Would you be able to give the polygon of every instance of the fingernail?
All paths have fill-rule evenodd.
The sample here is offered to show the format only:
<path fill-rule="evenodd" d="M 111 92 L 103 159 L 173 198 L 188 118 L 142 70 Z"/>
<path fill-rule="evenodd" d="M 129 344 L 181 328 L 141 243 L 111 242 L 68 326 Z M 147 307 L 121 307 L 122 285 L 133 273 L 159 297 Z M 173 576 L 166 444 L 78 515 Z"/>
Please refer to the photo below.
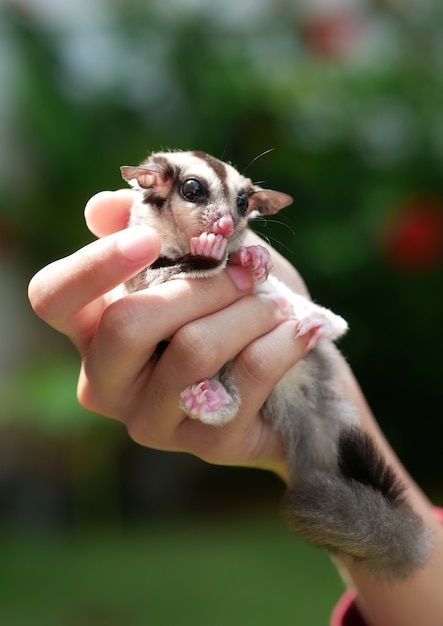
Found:
<path fill-rule="evenodd" d="M 237 287 L 242 291 L 251 291 L 253 287 L 254 283 L 253 279 L 252 274 L 249 268 L 245 268 L 238 265 L 227 265 L 226 270 Z"/>
<path fill-rule="evenodd" d="M 281 294 L 277 292 L 264 292 L 260 294 L 264 297 L 272 299 L 278 306 L 282 314 L 286 317 L 288 317 L 290 313 L 290 305 L 287 299 Z"/>
<path fill-rule="evenodd" d="M 117 244 L 119 249 L 128 261 L 133 262 L 139 262 L 146 259 L 152 251 L 152 231 L 150 228 L 143 226 L 135 226 L 127 229 L 119 235 Z"/>

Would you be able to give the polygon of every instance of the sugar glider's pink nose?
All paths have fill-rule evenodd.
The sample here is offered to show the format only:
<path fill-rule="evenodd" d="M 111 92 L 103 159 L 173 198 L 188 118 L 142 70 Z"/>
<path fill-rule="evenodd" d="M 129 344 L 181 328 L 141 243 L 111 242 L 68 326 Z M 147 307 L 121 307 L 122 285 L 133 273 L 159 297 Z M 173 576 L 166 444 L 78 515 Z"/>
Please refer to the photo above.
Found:
<path fill-rule="evenodd" d="M 234 224 L 233 220 L 231 216 L 225 215 L 215 221 L 210 231 L 216 235 L 220 234 L 226 238 L 230 237 L 234 232 Z"/>

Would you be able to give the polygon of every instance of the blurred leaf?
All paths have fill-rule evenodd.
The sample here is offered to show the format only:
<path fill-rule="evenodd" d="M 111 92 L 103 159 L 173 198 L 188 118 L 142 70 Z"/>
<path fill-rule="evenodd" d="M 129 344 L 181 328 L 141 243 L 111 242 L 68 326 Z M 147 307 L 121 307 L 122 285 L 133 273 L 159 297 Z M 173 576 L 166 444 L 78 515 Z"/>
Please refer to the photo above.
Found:
<path fill-rule="evenodd" d="M 54 356 L 53 358 L 37 359 L 19 370 L 10 372 L 0 379 L 0 403 L 2 410 L 0 417 L 0 422 L 27 425 L 41 429 L 51 435 L 72 435 L 84 432 L 93 427 L 97 423 L 98 418 L 81 407 L 76 398 L 76 382 L 78 377 L 79 367 L 77 360 Z"/>

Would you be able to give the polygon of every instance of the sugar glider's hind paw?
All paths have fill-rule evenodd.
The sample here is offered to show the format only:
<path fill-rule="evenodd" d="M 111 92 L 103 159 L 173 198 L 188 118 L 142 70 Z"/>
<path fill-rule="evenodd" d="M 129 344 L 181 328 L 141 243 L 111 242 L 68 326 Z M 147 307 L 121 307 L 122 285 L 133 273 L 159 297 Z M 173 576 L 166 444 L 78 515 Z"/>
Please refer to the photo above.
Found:
<path fill-rule="evenodd" d="M 180 407 L 190 418 L 197 419 L 204 423 L 217 426 L 221 426 L 227 423 L 233 419 L 238 411 L 238 404 L 234 398 L 228 393 L 220 381 L 213 379 L 204 379 L 198 383 L 189 387 L 180 393 Z"/>
<path fill-rule="evenodd" d="M 311 337 L 309 344 L 309 348 L 314 347 L 321 339 L 325 339 L 334 341 L 344 334 L 348 327 L 347 322 L 341 317 L 326 309 L 318 309 L 310 312 L 299 320 L 297 326 L 297 336 L 301 336 L 310 333 Z"/>

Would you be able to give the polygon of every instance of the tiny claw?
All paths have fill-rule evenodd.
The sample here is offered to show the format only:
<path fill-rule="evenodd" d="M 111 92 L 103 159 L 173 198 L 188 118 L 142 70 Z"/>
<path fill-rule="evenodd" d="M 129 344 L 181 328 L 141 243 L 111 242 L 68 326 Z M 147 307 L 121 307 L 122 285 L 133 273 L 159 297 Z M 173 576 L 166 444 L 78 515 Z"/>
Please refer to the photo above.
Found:
<path fill-rule="evenodd" d="M 244 267 L 250 267 L 257 282 L 260 283 L 264 282 L 271 271 L 273 266 L 268 251 L 263 246 L 258 245 L 254 246 L 243 246 L 230 256 L 230 263 L 236 265 L 240 265 Z"/>
<path fill-rule="evenodd" d="M 317 327 L 319 328 L 313 329 L 310 332 L 310 339 L 307 345 L 307 350 L 312 350 L 318 343 L 321 339 L 324 333 L 322 327 Z"/>
<path fill-rule="evenodd" d="M 180 398 L 180 406 L 190 418 L 199 420 L 205 423 L 219 424 L 228 421 L 224 411 L 232 402 L 232 398 L 220 382 L 212 380 L 205 379 L 181 391 Z"/>

